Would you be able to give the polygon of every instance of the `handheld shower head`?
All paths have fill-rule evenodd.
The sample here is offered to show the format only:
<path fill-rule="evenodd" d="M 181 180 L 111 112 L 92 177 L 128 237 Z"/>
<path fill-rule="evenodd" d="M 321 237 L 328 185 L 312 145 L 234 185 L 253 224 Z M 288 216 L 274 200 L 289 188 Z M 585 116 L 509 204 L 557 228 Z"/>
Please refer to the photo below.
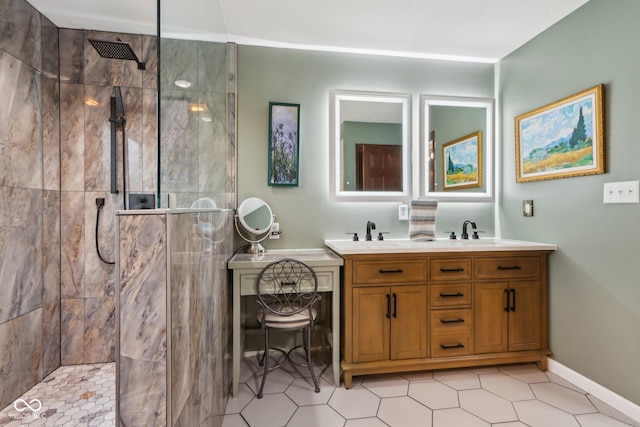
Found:
<path fill-rule="evenodd" d="M 103 58 L 113 59 L 132 60 L 136 62 L 139 70 L 145 70 L 145 63 L 140 62 L 134 51 L 129 44 L 120 40 L 112 41 L 108 41 L 92 39 L 87 39 L 91 44 Z"/>

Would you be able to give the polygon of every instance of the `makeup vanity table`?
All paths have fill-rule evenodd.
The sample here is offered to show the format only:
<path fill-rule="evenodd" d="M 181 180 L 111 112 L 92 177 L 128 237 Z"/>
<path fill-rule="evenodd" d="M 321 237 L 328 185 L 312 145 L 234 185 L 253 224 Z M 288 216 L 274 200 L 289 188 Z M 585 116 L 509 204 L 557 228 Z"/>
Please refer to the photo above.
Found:
<path fill-rule="evenodd" d="M 232 393 L 234 397 L 238 394 L 240 370 L 240 363 L 243 356 L 244 347 L 243 343 L 245 327 L 242 320 L 242 297 L 256 295 L 256 280 L 261 270 L 268 264 L 283 258 L 294 258 L 304 262 L 314 269 L 318 280 L 318 292 L 331 292 L 331 326 L 330 343 L 332 351 L 332 364 L 335 384 L 340 385 L 340 270 L 344 260 L 329 249 L 322 249 L 306 249 L 272 250 L 257 254 L 243 253 L 237 253 L 228 261 L 228 269 L 233 270 L 233 314 L 232 325 L 233 329 L 232 368 Z"/>

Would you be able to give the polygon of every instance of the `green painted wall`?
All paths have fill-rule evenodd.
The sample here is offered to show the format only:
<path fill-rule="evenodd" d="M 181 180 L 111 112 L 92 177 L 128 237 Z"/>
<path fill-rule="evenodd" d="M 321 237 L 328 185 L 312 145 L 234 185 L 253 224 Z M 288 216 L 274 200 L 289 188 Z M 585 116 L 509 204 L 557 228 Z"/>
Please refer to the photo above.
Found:
<path fill-rule="evenodd" d="M 592 0 L 575 12 L 501 61 L 499 90 L 502 109 L 502 198 L 499 205 L 502 234 L 510 237 L 556 243 L 560 249 L 550 257 L 550 338 L 553 359 L 640 405 L 640 205 L 603 205 L 603 183 L 635 180 L 639 177 L 640 145 L 638 141 L 638 100 L 640 96 L 640 48 L 640 2 L 636 0 Z M 595 85 L 605 83 L 606 163 L 607 174 L 515 184 L 514 117 Z M 522 199 L 534 199 L 536 216 L 528 218 L 522 216 Z"/>
<path fill-rule="evenodd" d="M 329 195 L 329 101 L 331 89 L 341 89 L 409 93 L 413 94 L 412 119 L 412 143 L 419 144 L 418 94 L 483 97 L 494 97 L 494 72 L 492 64 L 477 64 L 332 53 L 246 46 L 238 46 L 238 201 L 252 196 L 262 198 L 270 204 L 284 233 L 279 240 L 268 240 L 263 244 L 268 248 L 298 248 L 321 247 L 325 239 L 347 239 L 346 232 L 356 231 L 363 237 L 367 220 L 376 221 L 378 231 L 390 231 L 390 238 L 408 238 L 408 223 L 398 221 L 398 205 L 394 203 L 332 202 Z M 267 182 L 268 106 L 270 101 L 300 103 L 300 187 L 268 187 Z M 437 234 L 446 238 L 445 230 L 455 229 L 459 232 L 465 218 L 474 219 L 489 237 L 494 235 L 494 203 L 452 203 L 440 203 L 438 211 Z"/>
<path fill-rule="evenodd" d="M 402 145 L 402 124 L 384 123 L 356 122 L 344 122 L 342 126 L 344 170 L 343 189 L 347 191 L 354 191 L 356 187 L 356 144 L 375 144 Z"/>

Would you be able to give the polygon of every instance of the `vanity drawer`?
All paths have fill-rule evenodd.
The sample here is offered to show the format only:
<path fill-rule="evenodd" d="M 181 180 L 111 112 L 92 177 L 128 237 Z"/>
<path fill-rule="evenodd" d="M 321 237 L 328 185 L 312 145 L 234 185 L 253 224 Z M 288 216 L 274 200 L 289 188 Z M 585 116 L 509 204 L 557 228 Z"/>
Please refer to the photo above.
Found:
<path fill-rule="evenodd" d="M 439 336 L 432 336 L 431 341 L 431 357 L 436 357 L 459 356 L 468 355 L 472 353 L 472 339 L 470 333 L 463 333 L 459 334 L 455 334 Z"/>
<path fill-rule="evenodd" d="M 465 309 L 431 310 L 430 315 L 431 335 L 441 335 L 460 334 L 471 333 L 472 329 L 472 324 L 473 318 L 471 308 Z"/>
<path fill-rule="evenodd" d="M 466 306 L 471 305 L 471 283 L 463 283 L 461 284 L 444 284 L 430 285 L 430 304 L 431 308 L 440 308 L 458 306 Z"/>
<path fill-rule="evenodd" d="M 501 279 L 524 278 L 540 277 L 541 273 L 541 263 L 539 257 L 493 257 L 489 258 L 477 258 L 475 262 L 475 279 Z"/>
<path fill-rule="evenodd" d="M 471 279 L 471 258 L 453 258 L 451 259 L 435 259 L 431 260 L 430 269 L 430 275 L 431 281 L 465 280 Z"/>
<path fill-rule="evenodd" d="M 253 295 L 257 295 L 257 283 L 258 273 L 244 273 L 240 275 L 240 296 Z M 333 272 L 329 271 L 321 271 L 315 270 L 318 281 L 318 292 L 328 292 L 333 291 L 334 280 L 340 280 L 335 278 Z M 303 290 L 307 290 L 311 291 L 312 286 L 303 286 Z"/>
<path fill-rule="evenodd" d="M 353 284 L 397 283 L 418 282 L 426 282 L 427 270 L 426 265 L 426 261 L 422 259 L 398 259 L 400 260 L 377 261 L 367 260 L 353 261 Z"/>

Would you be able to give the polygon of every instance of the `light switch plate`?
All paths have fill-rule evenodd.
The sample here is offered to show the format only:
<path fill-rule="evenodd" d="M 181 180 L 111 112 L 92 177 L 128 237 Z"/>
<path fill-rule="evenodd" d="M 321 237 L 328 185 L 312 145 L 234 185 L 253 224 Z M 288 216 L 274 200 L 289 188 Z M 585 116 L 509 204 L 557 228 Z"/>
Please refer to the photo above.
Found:
<path fill-rule="evenodd" d="M 534 214 L 534 201 L 532 200 L 523 200 L 523 205 L 522 203 L 523 211 L 523 216 L 528 217 L 532 217 Z"/>
<path fill-rule="evenodd" d="M 409 213 L 408 215 L 409 206 L 406 204 L 400 204 L 399 207 L 399 220 L 404 221 L 408 220 L 409 218 L 408 219 Z"/>
<path fill-rule="evenodd" d="M 617 182 L 604 184 L 604 190 L 603 201 L 605 204 L 612 203 L 640 203 L 640 181 L 635 181 Z"/>

